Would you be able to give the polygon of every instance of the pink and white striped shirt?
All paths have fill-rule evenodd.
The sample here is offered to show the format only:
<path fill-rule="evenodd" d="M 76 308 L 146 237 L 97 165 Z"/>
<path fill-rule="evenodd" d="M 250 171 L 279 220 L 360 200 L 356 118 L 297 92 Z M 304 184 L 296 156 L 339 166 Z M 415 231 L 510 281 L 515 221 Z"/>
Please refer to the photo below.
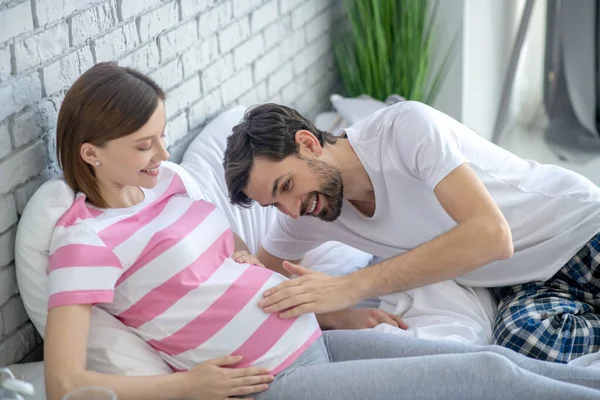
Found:
<path fill-rule="evenodd" d="M 157 186 L 150 190 L 144 189 L 145 200 L 131 208 L 98 210 L 85 203 L 85 195 L 78 194 L 72 206 L 58 222 L 51 241 L 49 271 L 49 308 L 65 305 L 96 304 L 118 318 L 154 347 L 175 370 L 187 370 L 208 359 L 228 355 L 243 355 L 239 366 L 264 366 L 276 374 L 292 363 L 322 333 L 313 314 L 282 320 L 275 314 L 267 314 L 257 305 L 264 291 L 287 279 L 272 271 L 252 264 L 240 264 L 229 258 L 234 250 L 233 232 L 225 215 L 205 200 L 194 200 L 180 175 L 174 168 L 162 165 Z"/>

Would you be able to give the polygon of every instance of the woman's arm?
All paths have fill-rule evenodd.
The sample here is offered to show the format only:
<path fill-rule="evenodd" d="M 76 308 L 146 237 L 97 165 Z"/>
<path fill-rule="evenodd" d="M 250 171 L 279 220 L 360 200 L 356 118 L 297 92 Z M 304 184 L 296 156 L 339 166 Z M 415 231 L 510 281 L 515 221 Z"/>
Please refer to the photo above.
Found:
<path fill-rule="evenodd" d="M 249 248 L 245 242 L 239 235 L 234 232 L 233 235 L 234 235 L 235 251 L 238 252 L 244 251 L 250 254 L 250 252 Z"/>
<path fill-rule="evenodd" d="M 131 377 L 102 374 L 86 370 L 86 352 L 91 310 L 91 305 L 72 305 L 53 308 L 49 310 L 46 328 L 44 350 L 46 389 L 48 400 L 59 400 L 67 393 L 75 388 L 83 386 L 102 386 L 112 389 L 117 395 L 119 400 L 147 398 L 152 399 L 183 398 L 184 375 L 175 373 L 169 375 L 142 377 Z"/>
<path fill-rule="evenodd" d="M 91 311 L 91 305 L 72 305 L 53 308 L 49 310 L 46 327 L 44 348 L 46 393 L 48 400 L 60 400 L 66 394 L 77 387 L 88 386 L 102 386 L 110 389 L 116 393 L 119 400 L 138 399 L 150 400 L 183 399 L 223 399 L 233 396 L 241 396 L 266 390 L 272 378 L 263 368 L 221 368 L 239 362 L 241 358 L 230 356 L 208 361 L 187 372 L 145 377 L 135 377 L 104 374 L 86 370 L 86 353 Z"/>
<path fill-rule="evenodd" d="M 231 257 L 238 263 L 245 263 L 257 265 L 264 267 L 264 266 L 256 256 L 251 254 L 249 248 L 241 237 L 234 233 L 235 250 Z"/>

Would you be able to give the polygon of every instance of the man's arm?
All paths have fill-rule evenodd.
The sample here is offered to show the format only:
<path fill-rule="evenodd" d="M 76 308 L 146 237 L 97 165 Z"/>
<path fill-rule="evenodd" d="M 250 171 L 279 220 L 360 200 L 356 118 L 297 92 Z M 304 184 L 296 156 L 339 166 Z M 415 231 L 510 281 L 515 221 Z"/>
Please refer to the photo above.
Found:
<path fill-rule="evenodd" d="M 365 308 L 359 309 L 348 308 L 344 310 L 315 314 L 320 326 L 323 330 L 338 329 L 361 329 L 372 328 L 381 323 L 386 323 L 392 326 L 396 326 L 402 329 L 406 329 L 409 327 L 397 316 L 378 309 Z M 287 277 L 291 275 L 283 266 L 284 259 L 282 259 L 273 255 L 260 246 L 257 257 L 264 266 Z M 291 263 L 298 264 L 302 260 L 295 260 Z"/>
<path fill-rule="evenodd" d="M 289 318 L 308 312 L 324 313 L 348 308 L 365 299 L 403 291 L 454 278 L 474 270 L 490 262 L 511 257 L 513 252 L 512 236 L 507 222 L 485 187 L 468 164 L 463 163 L 438 183 L 434 189 L 435 194 L 446 211 L 458 224 L 453 229 L 401 255 L 341 277 L 337 277 L 311 271 L 295 264 L 287 264 L 286 268 L 300 277 L 283 283 L 267 291 L 261 305 L 266 313 L 278 312 L 281 318 Z"/>
<path fill-rule="evenodd" d="M 352 284 L 364 298 L 379 296 L 398 291 L 403 291 L 454 278 L 474 270 L 493 261 L 510 258 L 513 253 L 512 237 L 509 225 L 487 190 L 468 164 L 462 164 L 447 176 L 435 187 L 434 192 L 442 207 L 457 224 L 453 229 L 403 254 L 353 273 L 351 278 Z"/>
<path fill-rule="evenodd" d="M 275 256 L 265 250 L 263 246 L 260 246 L 257 253 L 257 257 L 265 267 L 283 275 L 289 278 L 291 274 L 283 268 L 283 263 L 284 259 Z M 295 263 L 300 263 L 301 260 L 289 261 Z"/>

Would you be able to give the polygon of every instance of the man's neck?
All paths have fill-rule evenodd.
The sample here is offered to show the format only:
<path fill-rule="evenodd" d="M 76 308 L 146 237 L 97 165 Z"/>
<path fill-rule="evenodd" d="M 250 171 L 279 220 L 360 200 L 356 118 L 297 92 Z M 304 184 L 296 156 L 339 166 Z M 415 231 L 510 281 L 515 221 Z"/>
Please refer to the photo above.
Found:
<path fill-rule="evenodd" d="M 329 156 L 341 172 L 344 185 L 344 199 L 352 201 L 372 201 L 373 197 L 373 186 L 369 176 L 359 158 L 348 140 L 339 140 L 334 144 L 329 147 Z"/>

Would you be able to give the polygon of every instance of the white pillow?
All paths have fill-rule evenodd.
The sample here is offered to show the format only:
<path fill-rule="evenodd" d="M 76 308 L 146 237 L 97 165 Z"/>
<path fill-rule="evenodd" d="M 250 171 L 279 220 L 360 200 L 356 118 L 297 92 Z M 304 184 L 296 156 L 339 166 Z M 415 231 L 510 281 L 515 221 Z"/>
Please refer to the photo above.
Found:
<path fill-rule="evenodd" d="M 29 317 L 42 337 L 44 337 L 47 312 L 48 282 L 47 269 L 50 243 L 55 224 L 71 205 L 74 199 L 74 193 L 62 178 L 54 178 L 43 184 L 34 194 L 28 202 L 21 217 L 17 231 L 15 250 L 16 275 L 20 293 Z M 153 375 L 173 372 L 162 358 L 147 343 L 114 317 L 100 308 L 92 307 L 87 353 L 87 367 L 91 370 L 107 373 L 126 375 Z"/>
<path fill-rule="evenodd" d="M 27 400 L 46 400 L 45 388 L 44 363 L 40 361 L 41 362 L 35 362 L 18 364 L 8 365 L 8 367 L 17 379 L 23 380 L 32 384 L 35 392 L 32 396 L 26 395 L 23 397 Z"/>
<path fill-rule="evenodd" d="M 242 120 L 246 107 L 238 106 L 222 113 L 209 123 L 190 144 L 183 156 L 181 166 L 188 171 L 197 182 L 202 192 L 204 198 L 213 203 L 226 214 L 232 225 L 232 229 L 244 239 L 251 251 L 255 253 L 258 249 L 270 226 L 279 211 L 275 208 L 263 207 L 255 203 L 248 209 L 237 206 L 233 206 L 230 202 L 224 177 L 223 158 L 226 146 L 226 140 L 235 125 Z M 302 263 L 306 267 L 333 275 L 342 275 L 367 266 L 372 259 L 371 255 L 341 243 L 332 241 L 324 244 L 308 253 Z"/>
<path fill-rule="evenodd" d="M 268 228 L 274 219 L 276 210 L 269 208 L 264 208 L 255 203 L 248 209 L 231 205 L 224 177 L 223 158 L 226 147 L 226 139 L 236 124 L 242 120 L 246 107 L 239 106 L 223 112 L 210 122 L 192 141 L 182 157 L 181 165 L 196 181 L 205 199 L 213 203 L 228 217 L 233 229 L 247 244 L 251 251 L 255 253 L 259 247 L 260 239 L 265 236 Z"/>
<path fill-rule="evenodd" d="M 378 110 L 387 106 L 387 104 L 368 96 L 364 96 L 352 98 L 343 97 L 337 94 L 330 95 L 330 100 L 333 106 L 342 117 L 347 127 L 368 116 Z"/>
<path fill-rule="evenodd" d="M 362 95 L 354 98 L 348 98 L 337 94 L 330 95 L 330 100 L 333 106 L 340 116 L 343 121 L 337 123 L 342 125 L 345 128 L 365 118 L 376 111 L 389 105 L 406 100 L 404 97 L 397 95 L 391 95 L 383 102 L 366 95 Z M 340 128 L 336 124 L 336 129 Z"/>

